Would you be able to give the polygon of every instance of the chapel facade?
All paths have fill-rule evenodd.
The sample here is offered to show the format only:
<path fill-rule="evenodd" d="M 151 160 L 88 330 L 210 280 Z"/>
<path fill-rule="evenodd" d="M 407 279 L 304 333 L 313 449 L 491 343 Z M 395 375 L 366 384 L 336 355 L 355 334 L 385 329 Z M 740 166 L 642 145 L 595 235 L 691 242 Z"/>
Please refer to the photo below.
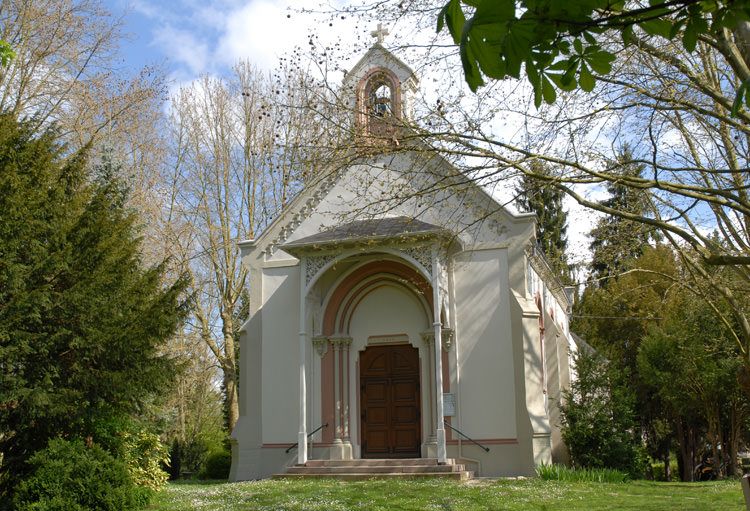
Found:
<path fill-rule="evenodd" d="M 249 271 L 250 315 L 241 332 L 240 367 L 240 417 L 233 431 L 231 481 L 264 478 L 311 459 L 428 458 L 459 460 L 483 476 L 533 475 L 536 465 L 567 459 L 559 428 L 560 394 L 570 383 L 570 352 L 576 348 L 568 328 L 569 297 L 536 249 L 534 214 L 512 214 L 432 151 L 410 150 L 402 135 L 419 82 L 410 68 L 382 46 L 382 36 L 345 77 L 344 89 L 352 92 L 349 102 L 360 142 L 371 148 L 345 168 L 322 175 L 295 198 L 257 239 L 240 242 L 244 264 Z M 455 186 L 433 186 L 437 181 Z"/>

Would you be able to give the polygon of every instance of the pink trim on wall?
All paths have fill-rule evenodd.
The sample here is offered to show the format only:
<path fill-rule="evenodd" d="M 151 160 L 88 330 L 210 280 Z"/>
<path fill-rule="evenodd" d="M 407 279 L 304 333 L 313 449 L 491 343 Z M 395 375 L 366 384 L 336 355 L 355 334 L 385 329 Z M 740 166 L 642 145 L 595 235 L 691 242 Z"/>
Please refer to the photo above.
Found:
<path fill-rule="evenodd" d="M 477 442 L 484 445 L 513 445 L 518 444 L 518 440 L 515 438 L 499 438 L 495 439 L 473 439 Z M 459 442 L 459 440 L 455 440 L 446 441 L 447 444 L 452 445 L 457 445 Z M 465 439 L 461 441 L 464 445 L 472 443 Z"/>
<path fill-rule="evenodd" d="M 409 280 L 423 295 L 432 308 L 432 288 L 429 282 L 416 270 L 399 262 L 390 260 L 384 260 L 369 263 L 359 268 L 346 277 L 339 285 L 331 297 L 324 313 L 322 329 L 322 334 L 328 336 L 333 335 L 336 324 L 336 320 L 342 303 L 349 293 L 359 282 L 368 277 L 380 273 L 388 274 Z"/>
<path fill-rule="evenodd" d="M 431 309 L 432 305 L 432 288 L 429 282 L 416 270 L 400 262 L 391 260 L 380 260 L 366 264 L 346 276 L 333 293 L 324 313 L 322 332 L 323 336 L 330 336 L 336 333 L 346 333 L 343 327 L 349 328 L 344 323 L 345 314 L 339 314 L 343 306 L 348 310 L 352 303 L 361 300 L 362 293 L 356 293 L 347 300 L 347 296 L 361 282 L 371 276 L 379 274 L 395 279 L 408 281 L 424 296 Z M 335 412 L 333 372 L 333 351 L 330 347 L 321 360 L 321 415 L 323 424 L 328 423 L 330 427 L 322 429 L 322 437 L 324 442 L 332 443 L 334 439 L 335 424 L 334 420 Z M 337 316 L 342 318 L 339 331 L 335 332 Z M 370 292 L 372 286 L 365 286 L 361 291 Z M 351 437 L 351 418 L 353 414 L 349 413 L 350 421 L 349 425 Z M 357 391 L 357 408 L 359 408 L 359 399 Z"/>

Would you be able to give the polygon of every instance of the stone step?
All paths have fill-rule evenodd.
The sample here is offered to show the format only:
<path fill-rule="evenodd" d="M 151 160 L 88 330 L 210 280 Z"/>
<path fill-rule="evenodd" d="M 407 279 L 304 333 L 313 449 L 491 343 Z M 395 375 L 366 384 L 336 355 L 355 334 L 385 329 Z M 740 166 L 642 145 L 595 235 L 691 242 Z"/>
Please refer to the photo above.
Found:
<path fill-rule="evenodd" d="M 439 466 L 436 458 L 391 458 L 387 459 L 366 459 L 344 460 L 308 460 L 305 466 L 312 467 L 342 467 L 375 466 Z M 453 465 L 456 460 L 448 459 L 445 465 Z"/>
<path fill-rule="evenodd" d="M 397 473 L 353 473 L 331 474 L 318 474 L 302 473 L 296 474 L 292 473 L 276 474 L 272 476 L 273 479 L 292 478 L 313 478 L 318 479 L 333 478 L 339 480 L 353 481 L 354 480 L 384 479 L 403 478 L 437 478 L 464 481 L 473 478 L 473 472 L 467 471 L 459 472 L 428 472 L 406 473 L 401 472 Z"/>
<path fill-rule="evenodd" d="M 392 466 L 394 465 L 382 466 L 369 465 L 367 466 L 293 466 L 288 468 L 287 474 L 327 474 L 331 475 L 346 474 L 396 474 L 400 473 L 405 474 L 431 473 L 436 474 L 441 474 L 455 472 L 461 472 L 465 470 L 464 465 L 446 465 L 426 466 L 414 465 Z"/>

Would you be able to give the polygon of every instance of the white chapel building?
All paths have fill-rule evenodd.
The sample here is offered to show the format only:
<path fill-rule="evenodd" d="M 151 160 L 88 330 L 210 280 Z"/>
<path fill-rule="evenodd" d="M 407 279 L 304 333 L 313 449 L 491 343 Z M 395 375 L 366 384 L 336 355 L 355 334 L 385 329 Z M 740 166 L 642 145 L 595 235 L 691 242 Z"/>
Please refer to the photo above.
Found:
<path fill-rule="evenodd" d="M 436 154 L 408 141 L 401 126 L 408 119 L 418 80 L 410 68 L 381 45 L 382 36 L 345 77 L 343 89 L 351 91 L 350 101 L 363 151 L 347 166 L 319 177 L 305 188 L 257 239 L 240 242 L 243 262 L 249 272 L 250 316 L 242 329 L 240 355 L 240 417 L 232 434 L 231 481 L 263 478 L 310 460 L 386 458 L 436 458 L 438 463 L 458 459 L 483 476 L 533 475 L 538 464 L 565 461 L 566 452 L 560 436 L 558 403 L 570 381 L 569 354 L 575 347 L 568 325 L 569 298 L 536 248 L 534 214 L 513 214 Z"/>

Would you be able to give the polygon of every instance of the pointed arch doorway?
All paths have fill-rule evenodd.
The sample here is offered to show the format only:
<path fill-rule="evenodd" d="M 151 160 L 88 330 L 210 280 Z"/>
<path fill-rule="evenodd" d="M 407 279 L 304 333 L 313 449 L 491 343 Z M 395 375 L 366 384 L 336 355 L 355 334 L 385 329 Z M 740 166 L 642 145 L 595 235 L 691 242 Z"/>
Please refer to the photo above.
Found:
<path fill-rule="evenodd" d="M 369 346 L 360 354 L 360 397 L 362 452 L 362 458 L 407 458 L 420 457 L 421 442 L 419 350 L 409 344 Z"/>

